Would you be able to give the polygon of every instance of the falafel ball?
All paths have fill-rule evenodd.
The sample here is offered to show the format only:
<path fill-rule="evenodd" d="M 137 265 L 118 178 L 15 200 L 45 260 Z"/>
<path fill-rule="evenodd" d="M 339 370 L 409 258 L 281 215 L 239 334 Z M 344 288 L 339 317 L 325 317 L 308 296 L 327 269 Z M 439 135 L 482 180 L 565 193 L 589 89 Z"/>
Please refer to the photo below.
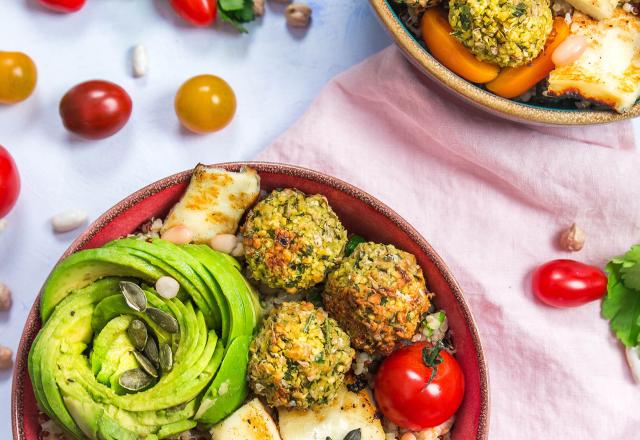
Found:
<path fill-rule="evenodd" d="M 478 59 L 504 67 L 513 67 L 525 64 L 536 58 L 542 51 L 549 35 L 552 30 L 553 20 L 549 0 L 450 0 L 449 21 L 453 29 L 453 36 L 469 49 Z"/>
<path fill-rule="evenodd" d="M 296 189 L 280 189 L 272 192 L 249 212 L 247 219 L 241 230 L 249 273 L 251 277 L 271 288 L 280 288 L 292 293 L 308 289 L 324 280 L 329 270 L 333 268 L 341 256 L 347 241 L 347 232 L 323 195 L 307 195 Z"/>
<path fill-rule="evenodd" d="M 327 311 L 349 335 L 354 348 L 370 353 L 390 354 L 401 340 L 410 340 L 415 333 L 422 315 L 429 309 L 431 294 L 427 292 L 423 273 L 416 260 L 415 256 L 390 245 L 367 242 L 357 246 L 353 253 L 342 261 L 334 271 L 329 274 L 323 295 L 324 306 Z"/>
<path fill-rule="evenodd" d="M 279 407 L 308 408 L 327 404 L 335 398 L 338 389 L 343 384 L 345 375 L 350 369 L 355 352 L 350 346 L 349 337 L 324 310 L 315 308 L 310 302 L 285 302 L 271 311 L 250 347 L 251 354 L 248 369 L 249 383 L 255 394 L 264 398 L 270 406 Z"/>

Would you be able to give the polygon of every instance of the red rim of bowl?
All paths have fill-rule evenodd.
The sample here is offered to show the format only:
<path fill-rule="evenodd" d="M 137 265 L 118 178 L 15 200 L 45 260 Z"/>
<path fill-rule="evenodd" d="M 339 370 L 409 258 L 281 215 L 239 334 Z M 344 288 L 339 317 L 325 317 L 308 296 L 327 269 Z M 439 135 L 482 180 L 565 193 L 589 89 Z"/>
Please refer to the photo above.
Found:
<path fill-rule="evenodd" d="M 477 440 L 488 440 L 489 422 L 489 382 L 487 366 L 476 322 L 459 285 L 442 259 L 429 243 L 415 228 L 389 207 L 382 202 L 361 189 L 339 179 L 311 169 L 286 164 L 252 161 L 254 162 L 227 162 L 213 165 L 233 171 L 248 166 L 262 173 L 284 174 L 317 182 L 326 185 L 349 195 L 365 203 L 389 219 L 412 239 L 429 258 L 442 274 L 453 294 L 467 322 L 476 352 L 479 368 L 480 384 L 482 400 L 478 422 L 478 431 Z M 94 221 L 69 247 L 58 261 L 79 250 L 116 217 L 121 213 L 130 209 L 143 200 L 165 189 L 189 180 L 193 170 L 187 170 L 157 181 L 135 192 L 119 202 Z M 27 321 L 19 343 L 13 375 L 11 406 L 12 432 L 14 440 L 25 440 L 23 420 L 19 415 L 18 409 L 23 407 L 24 402 L 23 389 L 23 373 L 27 371 L 28 351 L 36 335 L 32 320 L 38 317 L 40 293 L 38 294 L 29 312 Z"/>

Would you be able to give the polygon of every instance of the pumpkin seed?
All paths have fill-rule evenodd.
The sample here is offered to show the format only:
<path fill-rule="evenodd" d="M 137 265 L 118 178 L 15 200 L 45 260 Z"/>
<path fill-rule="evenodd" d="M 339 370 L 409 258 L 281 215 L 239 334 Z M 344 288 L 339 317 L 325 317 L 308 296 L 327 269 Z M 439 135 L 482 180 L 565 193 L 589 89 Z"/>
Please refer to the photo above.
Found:
<path fill-rule="evenodd" d="M 144 353 L 148 359 L 152 361 L 157 368 L 159 365 L 159 355 L 158 348 L 157 344 L 153 338 L 149 337 L 146 344 L 144 348 Z"/>
<path fill-rule="evenodd" d="M 141 320 L 135 319 L 129 325 L 127 329 L 127 333 L 130 339 L 134 346 L 138 350 L 143 350 L 147 343 L 148 338 L 148 334 L 146 326 Z"/>
<path fill-rule="evenodd" d="M 360 428 L 350 431 L 344 438 L 344 440 L 361 440 L 361 430 Z"/>
<path fill-rule="evenodd" d="M 150 307 L 146 311 L 150 318 L 159 325 L 163 329 L 170 333 L 177 333 L 179 330 L 179 325 L 177 320 L 171 315 L 159 309 Z"/>
<path fill-rule="evenodd" d="M 159 362 L 161 367 L 164 372 L 168 372 L 172 370 L 173 366 L 173 353 L 171 347 L 165 343 L 160 344 L 159 357 Z"/>
<path fill-rule="evenodd" d="M 138 391 L 143 389 L 150 385 L 154 381 L 144 370 L 137 368 L 130 370 L 126 371 L 120 376 L 119 381 L 120 386 L 127 390 L 132 391 Z"/>
<path fill-rule="evenodd" d="M 147 308 L 147 300 L 146 296 L 143 291 L 137 284 L 127 281 L 121 281 L 119 284 L 120 289 L 124 296 L 126 301 L 127 305 L 134 310 L 140 312 L 144 312 Z"/>
<path fill-rule="evenodd" d="M 133 354 L 143 370 L 152 377 L 156 378 L 158 377 L 158 373 L 157 369 L 153 366 L 152 362 L 144 355 L 134 350 Z"/>

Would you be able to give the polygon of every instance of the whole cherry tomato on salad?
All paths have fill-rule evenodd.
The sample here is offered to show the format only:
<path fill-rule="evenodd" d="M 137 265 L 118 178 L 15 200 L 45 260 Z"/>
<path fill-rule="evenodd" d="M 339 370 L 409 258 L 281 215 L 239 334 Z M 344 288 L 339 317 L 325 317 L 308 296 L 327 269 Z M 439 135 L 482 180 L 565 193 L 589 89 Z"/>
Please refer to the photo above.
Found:
<path fill-rule="evenodd" d="M 542 302 L 555 307 L 575 307 L 601 298 L 605 295 L 607 287 L 607 278 L 604 272 L 598 268 L 572 260 L 560 259 L 543 264 L 534 271 L 532 279 L 534 293 Z"/>
<path fill-rule="evenodd" d="M 35 88 L 37 80 L 37 69 L 32 59 L 26 54 L 19 52 L 10 52 L 0 51 L 0 103 L 5 104 L 12 104 L 20 102 L 28 98 L 32 93 Z"/>
<path fill-rule="evenodd" d="M 41 4 L 52 10 L 59 12 L 70 13 L 78 11 L 86 4 L 86 0 L 39 0 Z"/>
<path fill-rule="evenodd" d="M 185 20 L 197 26 L 208 26 L 214 22 L 217 14 L 217 0 L 170 0 L 170 3 L 174 10 Z"/>
<path fill-rule="evenodd" d="M 236 111 L 236 97 L 228 83 L 219 77 L 211 75 L 199 75 L 188 80 L 180 87 L 175 98 L 175 111 L 182 124 L 188 129 L 196 133 L 202 133 L 218 131 L 230 123 Z"/>
<path fill-rule="evenodd" d="M 416 431 L 422 430 L 442 424 L 456 413 L 463 399 L 465 385 L 463 372 L 457 361 L 438 344 L 434 347 L 424 342 L 420 342 L 402 348 L 394 352 L 382 362 L 375 379 L 375 397 L 383 415 L 400 427 Z"/>
<path fill-rule="evenodd" d="M 76 85 L 65 94 L 60 103 L 60 113 L 65 127 L 70 131 L 82 137 L 89 139 L 100 139 L 108 137 L 116 133 L 127 123 L 132 111 L 132 100 L 124 89 L 113 83 L 101 80 L 93 80 Z"/>
<path fill-rule="evenodd" d="M 11 155 L 4 147 L 0 145 L 0 218 L 2 218 L 8 214 L 15 204 L 19 194 L 20 188 L 20 179 L 17 167 Z"/>

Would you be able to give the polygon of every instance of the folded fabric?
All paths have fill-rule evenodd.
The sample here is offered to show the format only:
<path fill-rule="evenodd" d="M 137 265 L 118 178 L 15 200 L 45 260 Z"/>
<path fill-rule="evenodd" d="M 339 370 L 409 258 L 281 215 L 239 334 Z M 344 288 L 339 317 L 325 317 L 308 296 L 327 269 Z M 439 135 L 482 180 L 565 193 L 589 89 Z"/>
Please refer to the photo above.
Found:
<path fill-rule="evenodd" d="M 566 128 L 531 127 L 501 120 L 464 106 L 433 86 L 407 63 L 397 48 L 389 48 L 331 81 L 302 119 L 260 155 L 259 159 L 300 165 L 332 174 L 366 190 L 393 208 L 416 227 L 443 257 L 462 286 L 476 318 L 489 365 L 491 393 L 490 439 L 640 439 L 640 385 L 634 384 L 625 362 L 623 349 L 601 317 L 598 301 L 575 309 L 554 309 L 543 305 L 533 297 L 529 283 L 534 267 L 553 258 L 573 258 L 602 267 L 608 259 L 624 252 L 635 242 L 640 242 L 640 156 L 636 151 L 630 122 L 605 126 Z M 587 234 L 585 249 L 577 255 L 556 248 L 557 232 L 576 221 Z"/>

